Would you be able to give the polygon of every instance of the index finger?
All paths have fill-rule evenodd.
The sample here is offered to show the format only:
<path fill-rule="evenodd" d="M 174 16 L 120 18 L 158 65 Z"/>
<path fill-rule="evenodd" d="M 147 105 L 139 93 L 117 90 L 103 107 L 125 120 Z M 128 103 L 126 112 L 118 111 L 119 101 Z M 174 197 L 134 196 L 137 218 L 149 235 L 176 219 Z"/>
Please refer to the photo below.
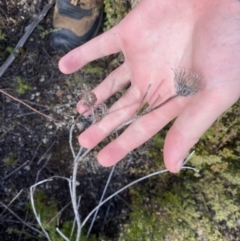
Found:
<path fill-rule="evenodd" d="M 88 63 L 99 58 L 112 54 L 119 52 L 121 50 L 120 47 L 118 33 L 118 25 L 106 32 L 94 38 L 83 45 L 74 49 L 60 59 L 59 64 L 59 70 L 65 74 L 69 74 L 74 72 L 81 68 Z"/>

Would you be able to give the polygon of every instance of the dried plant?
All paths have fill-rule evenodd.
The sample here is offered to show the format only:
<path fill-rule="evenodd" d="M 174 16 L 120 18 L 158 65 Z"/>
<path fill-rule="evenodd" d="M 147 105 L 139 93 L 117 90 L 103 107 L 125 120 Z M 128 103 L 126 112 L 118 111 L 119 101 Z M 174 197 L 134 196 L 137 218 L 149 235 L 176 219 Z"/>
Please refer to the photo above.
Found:
<path fill-rule="evenodd" d="M 98 105 L 96 105 L 97 99 L 96 94 L 91 91 L 87 90 L 83 90 L 79 95 L 81 104 L 86 107 L 87 107 L 87 109 L 86 111 L 90 110 L 92 115 L 92 122 L 95 123 L 99 122 L 108 112 L 108 109 L 105 103 L 102 103 Z"/>
<path fill-rule="evenodd" d="M 174 82 L 176 90 L 176 94 L 181 96 L 188 97 L 195 95 L 200 89 L 201 88 L 201 84 L 200 79 L 201 81 L 201 76 L 196 72 L 190 72 L 192 71 L 187 72 L 185 68 L 183 68 L 178 71 L 179 70 L 173 70 L 175 75 L 174 78 Z"/>
<path fill-rule="evenodd" d="M 179 69 L 181 70 L 175 70 L 173 69 L 175 75 L 174 76 L 174 83 L 176 91 L 176 93 L 171 96 L 160 104 L 156 106 L 151 106 L 144 111 L 141 115 L 141 116 L 149 113 L 161 107 L 167 103 L 171 100 L 179 96 L 188 97 L 190 97 L 198 93 L 198 92 L 201 88 L 201 81 L 202 77 L 196 72 L 188 71 L 184 68 Z M 153 102 L 156 103 L 157 100 Z M 145 93 L 144 98 L 146 95 Z"/>
<path fill-rule="evenodd" d="M 89 219 L 91 215 L 95 215 L 94 216 L 87 234 L 88 237 L 96 218 L 99 208 L 105 203 L 122 191 L 131 186 L 147 178 L 167 172 L 167 169 L 162 170 L 152 173 L 137 180 L 127 185 L 108 197 L 104 200 L 103 200 L 110 181 L 115 168 L 114 165 L 112 169 L 98 205 L 90 212 L 86 218 L 82 222 L 79 212 L 79 205 L 77 197 L 76 187 L 77 179 L 77 171 L 79 162 L 83 160 L 86 155 L 88 155 L 91 149 L 85 149 L 81 147 L 76 155 L 74 150 L 72 140 L 73 132 L 75 125 L 75 121 L 70 129 L 69 138 L 69 143 L 72 153 L 74 161 L 73 162 L 73 170 L 71 178 L 63 178 L 68 181 L 72 205 L 75 217 L 76 226 L 76 241 L 79 241 L 81 238 L 81 233 L 82 229 L 86 223 Z M 181 71 L 174 70 L 175 75 L 174 80 L 176 89 L 176 93 L 160 104 L 155 107 L 150 107 L 146 109 L 141 110 L 144 105 L 145 99 L 149 92 L 151 85 L 149 85 L 141 101 L 140 106 L 136 113 L 135 117 L 129 121 L 124 123 L 122 126 L 118 127 L 115 131 L 122 129 L 125 126 L 131 123 L 140 117 L 160 107 L 165 104 L 172 99 L 178 96 L 185 96 L 183 97 L 191 96 L 195 94 L 199 91 L 200 87 L 200 79 L 201 79 L 197 73 L 190 72 L 186 72 L 185 68 L 180 70 Z M 97 105 L 97 99 L 96 95 L 92 92 L 88 90 L 83 90 L 80 95 L 80 101 L 86 108 L 92 112 L 92 118 L 94 123 L 101 120 L 104 115 L 106 115 L 108 110 L 106 105 L 104 103 Z M 49 236 L 42 224 L 40 217 L 35 208 L 34 199 L 33 195 L 35 190 L 35 187 L 44 182 L 52 180 L 52 179 L 47 179 L 37 183 L 31 187 L 31 202 L 34 212 L 34 214 L 41 228 L 43 233 L 48 240 L 50 240 Z M 66 237 L 64 233 L 62 233 L 60 229 L 56 230 L 59 234 L 64 240 L 69 241 L 71 238 Z M 186 169 L 197 170 L 190 167 L 183 166 L 182 169 Z M 158 98 L 153 102 L 153 106 L 158 99 Z M 184 166 L 186 163 L 184 161 Z M 73 226 L 74 231 L 75 226 Z"/>
<path fill-rule="evenodd" d="M 94 119 L 95 117 L 94 121 L 93 119 L 94 123 L 99 122 L 106 114 L 107 116 L 108 110 L 108 109 L 105 103 L 102 103 L 98 105 L 94 112 Z"/>
<path fill-rule="evenodd" d="M 86 107 L 90 108 L 94 107 L 95 104 L 97 100 L 97 98 L 95 94 L 95 93 L 92 92 L 88 90 L 83 90 L 82 92 L 81 90 L 80 96 L 79 94 L 81 104 L 85 106 Z"/>
<path fill-rule="evenodd" d="M 181 70 L 175 70 L 173 69 L 175 75 L 174 76 L 174 83 L 176 91 L 175 94 L 174 94 L 158 105 L 154 107 L 155 103 L 157 103 L 159 96 L 156 99 L 153 103 L 153 104 L 148 106 L 147 108 L 142 111 L 142 107 L 144 104 L 146 97 L 148 94 L 152 85 L 150 83 L 141 101 L 140 106 L 136 113 L 134 117 L 117 128 L 115 131 L 117 131 L 130 124 L 142 116 L 147 114 L 157 109 L 158 109 L 173 99 L 179 96 L 188 97 L 190 97 L 198 93 L 198 92 L 201 88 L 201 81 L 202 77 L 196 72 L 188 71 L 184 68 L 179 69 Z"/>

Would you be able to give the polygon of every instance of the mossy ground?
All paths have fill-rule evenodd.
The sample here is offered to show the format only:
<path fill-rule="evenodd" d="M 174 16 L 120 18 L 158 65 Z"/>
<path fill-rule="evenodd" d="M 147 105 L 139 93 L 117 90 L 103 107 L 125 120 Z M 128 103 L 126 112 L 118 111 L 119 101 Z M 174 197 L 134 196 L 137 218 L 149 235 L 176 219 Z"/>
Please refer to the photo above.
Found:
<path fill-rule="evenodd" d="M 239 109 L 240 105 L 240 101 L 218 119 L 215 123 L 203 136 L 195 148 L 196 151 L 188 165 L 199 169 L 199 174 L 189 170 L 184 170 L 178 175 L 165 174 L 161 176 L 153 178 L 131 189 L 131 205 L 132 211 L 130 215 L 130 222 L 126 225 L 122 232 L 120 240 L 153 240 L 160 241 L 171 240 L 183 241 L 181 240 L 192 241 L 198 240 L 221 241 L 239 240 L 240 214 L 240 138 L 240 113 Z M 165 132 L 161 132 L 152 139 L 155 144 L 149 152 L 149 155 L 158 162 L 162 162 L 162 157 L 160 149 L 164 141 Z M 154 167 L 158 169 L 158 164 Z"/>

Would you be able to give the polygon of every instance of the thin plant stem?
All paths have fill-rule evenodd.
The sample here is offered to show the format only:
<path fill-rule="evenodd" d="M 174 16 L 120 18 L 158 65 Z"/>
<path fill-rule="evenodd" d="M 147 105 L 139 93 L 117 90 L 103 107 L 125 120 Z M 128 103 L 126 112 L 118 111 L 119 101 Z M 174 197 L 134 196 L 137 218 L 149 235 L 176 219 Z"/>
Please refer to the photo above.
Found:
<path fill-rule="evenodd" d="M 30 164 L 31 164 L 36 156 L 37 152 L 39 149 L 42 143 L 41 141 L 40 141 L 37 147 L 37 148 L 34 153 L 32 158 L 29 163 Z"/>
<path fill-rule="evenodd" d="M 36 186 L 48 181 L 52 181 L 54 179 L 50 178 L 37 183 L 30 187 L 30 198 L 33 211 L 35 217 L 46 238 L 50 241 L 51 241 L 51 240 L 47 232 L 43 226 L 40 218 L 40 215 L 38 215 L 35 207 L 34 198 L 34 194 Z"/>
<path fill-rule="evenodd" d="M 43 232 L 40 232 L 38 229 L 37 232 L 38 232 L 45 236 L 49 241 L 51 241 L 51 240 L 47 232 L 43 226 L 40 217 L 40 215 L 38 215 L 36 209 L 34 201 L 34 193 L 37 186 L 42 184 L 46 182 L 53 181 L 54 178 L 59 178 L 69 181 L 67 182 L 71 182 L 71 180 L 67 178 L 59 176 L 53 176 L 53 177 L 43 180 L 37 183 L 36 183 L 30 187 L 30 199 L 33 212 L 36 219 L 39 225 Z M 28 224 L 24 224 L 27 225 L 29 228 L 29 225 Z"/>
<path fill-rule="evenodd" d="M 50 154 L 47 159 L 43 166 L 39 169 L 36 176 L 35 183 L 38 182 L 38 179 L 41 172 L 46 166 L 48 163 L 52 155 L 53 154 Z"/>
<path fill-rule="evenodd" d="M 148 94 L 150 89 L 152 85 L 153 84 L 149 84 L 145 93 L 142 99 L 138 109 L 136 112 L 136 116 L 140 110 L 141 109 L 145 99 L 146 99 L 147 94 Z"/>
<path fill-rule="evenodd" d="M 56 230 L 59 235 L 66 241 L 70 241 L 71 240 L 67 238 L 61 231 L 57 226 Z"/>
<path fill-rule="evenodd" d="M 107 210 L 104 217 L 101 228 L 101 232 L 103 232 L 105 223 L 106 223 L 106 220 L 110 210 L 110 206 L 112 201 L 113 200 L 109 201 L 109 206 L 108 204 Z"/>
<path fill-rule="evenodd" d="M 73 146 L 72 141 L 72 139 L 73 132 L 75 125 L 75 123 L 73 123 L 70 129 L 69 140 L 69 144 L 72 154 L 74 160 L 76 156 Z"/>
<path fill-rule="evenodd" d="M 150 89 L 152 85 L 153 84 L 149 84 L 145 93 L 141 100 L 139 107 L 136 111 L 135 116 L 131 119 L 127 121 L 117 128 L 116 128 L 114 132 L 118 132 L 117 131 L 122 129 L 124 127 L 131 124 L 133 122 L 138 119 L 141 115 L 138 115 L 139 112 L 143 104 L 145 99 L 146 99 L 147 94 L 148 94 Z"/>
<path fill-rule="evenodd" d="M 16 196 L 12 199 L 8 205 L 8 207 L 20 196 L 23 191 L 23 189 L 21 189 Z"/>
<path fill-rule="evenodd" d="M 183 166 L 185 166 L 185 165 L 191 158 L 194 154 L 195 152 L 195 150 L 193 150 L 188 156 L 184 162 L 183 161 Z"/>
<path fill-rule="evenodd" d="M 171 101 L 173 99 L 179 96 L 178 94 L 175 94 L 173 95 L 164 101 L 160 104 L 155 107 L 149 108 L 148 108 L 139 115 L 138 116 L 136 112 L 136 114 L 133 118 L 127 121 L 117 128 L 116 128 L 114 132 L 121 130 L 122 128 L 128 125 L 129 125 L 141 117 L 157 109 L 162 107 L 164 105 Z M 155 104 L 157 100 L 155 100 L 154 102 Z"/>
<path fill-rule="evenodd" d="M 56 143 L 54 140 L 53 142 L 48 148 L 38 161 L 37 164 L 38 165 L 39 165 L 46 155 L 51 149 L 55 144 Z"/>
<path fill-rule="evenodd" d="M 76 187 L 78 163 L 92 150 L 90 149 L 88 149 L 81 155 L 83 149 L 84 148 L 80 147 L 79 151 L 75 159 L 74 158 L 73 171 L 71 186 L 70 190 L 71 194 L 71 197 L 73 209 L 77 224 L 78 230 L 77 228 L 77 232 L 76 241 L 79 241 L 81 236 L 81 225 L 80 216 L 78 210 L 77 200 Z"/>
<path fill-rule="evenodd" d="M 154 102 L 146 109 L 146 111 L 152 107 L 156 104 L 160 97 L 160 95 L 158 95 Z"/>
<path fill-rule="evenodd" d="M 22 114 L 15 116 L 18 118 L 31 115 L 36 114 L 36 112 L 29 112 L 27 113 Z M 50 109 L 42 109 L 42 111 L 48 110 Z"/>
<path fill-rule="evenodd" d="M 151 108 L 148 110 L 147 110 L 141 114 L 141 116 L 145 115 L 161 107 L 169 102 L 180 95 L 176 94 L 175 94 L 171 96 L 160 104 L 155 107 Z"/>
<path fill-rule="evenodd" d="M 20 196 L 23 191 L 23 189 L 21 189 L 17 195 L 10 201 L 8 205 L 5 206 L 10 207 L 11 204 Z M 1 214 L 0 215 L 1 217 L 3 215 L 6 210 L 7 209 L 3 210 Z"/>
<path fill-rule="evenodd" d="M 90 217 L 97 209 L 108 201 L 115 196 L 126 189 L 136 184 L 137 183 L 142 181 L 148 178 L 161 174 L 168 172 L 168 170 L 166 169 L 162 169 L 164 170 L 157 171 L 145 176 L 138 179 L 125 186 L 117 191 L 113 194 L 111 195 L 94 208 L 88 215 L 82 223 L 82 227 L 84 226 Z M 182 169 L 188 169 L 193 170 L 197 172 L 198 172 L 198 170 L 194 168 L 186 166 L 183 166 Z"/>
<path fill-rule="evenodd" d="M 27 161 L 13 171 L 3 178 L 3 180 L 5 180 L 18 171 L 25 166 L 29 164 L 29 161 Z"/>
<path fill-rule="evenodd" d="M 66 104 L 63 104 L 54 106 L 54 109 L 57 109 L 65 107 L 70 107 L 72 105 L 76 105 L 76 101 L 74 102 L 70 102 Z"/>
<path fill-rule="evenodd" d="M 72 227 L 70 236 L 70 240 L 71 240 L 74 233 L 75 226 L 76 224 L 76 218 L 74 218 L 74 221 Z M 81 200 L 81 196 L 79 196 L 78 201 L 78 208 L 79 208 Z"/>
<path fill-rule="evenodd" d="M 77 171 L 78 167 L 78 159 L 83 149 L 81 146 L 77 155 L 74 160 L 73 170 L 71 186 L 71 197 L 73 209 L 75 217 L 77 224 L 78 229 L 77 230 L 77 234 L 76 241 L 80 240 L 81 234 L 81 225 L 80 216 L 78 210 L 77 203 L 76 186 Z"/>
<path fill-rule="evenodd" d="M 102 195 L 99 202 L 100 205 L 105 195 L 111 179 L 116 166 L 115 164 L 111 169 L 111 171 L 109 175 L 108 179 L 103 191 Z M 92 227 L 94 223 L 99 210 L 98 208 L 95 213 L 90 226 L 88 230 L 87 236 L 88 238 L 92 229 Z"/>
<path fill-rule="evenodd" d="M 133 118 L 127 121 L 115 129 L 114 132 L 118 131 L 125 127 L 126 126 L 130 125 L 132 123 L 138 119 L 140 117 L 138 116 L 134 116 Z"/>
<path fill-rule="evenodd" d="M 25 224 L 23 224 L 22 228 L 20 232 L 21 232 L 19 237 L 18 240 L 19 241 L 23 240 L 22 239 L 23 234 L 24 232 Z M 27 210 L 25 217 L 25 219 L 26 221 L 28 217 L 28 213 L 29 213 Z"/>

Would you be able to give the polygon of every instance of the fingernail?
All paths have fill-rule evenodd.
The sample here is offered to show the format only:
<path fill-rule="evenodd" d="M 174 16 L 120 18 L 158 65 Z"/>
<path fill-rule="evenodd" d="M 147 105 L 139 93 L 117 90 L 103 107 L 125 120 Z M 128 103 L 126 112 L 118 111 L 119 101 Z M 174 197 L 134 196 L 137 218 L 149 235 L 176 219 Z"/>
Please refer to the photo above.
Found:
<path fill-rule="evenodd" d="M 175 168 L 176 168 L 176 172 L 179 172 L 181 169 L 183 165 L 183 160 L 179 160 L 176 165 Z"/>

